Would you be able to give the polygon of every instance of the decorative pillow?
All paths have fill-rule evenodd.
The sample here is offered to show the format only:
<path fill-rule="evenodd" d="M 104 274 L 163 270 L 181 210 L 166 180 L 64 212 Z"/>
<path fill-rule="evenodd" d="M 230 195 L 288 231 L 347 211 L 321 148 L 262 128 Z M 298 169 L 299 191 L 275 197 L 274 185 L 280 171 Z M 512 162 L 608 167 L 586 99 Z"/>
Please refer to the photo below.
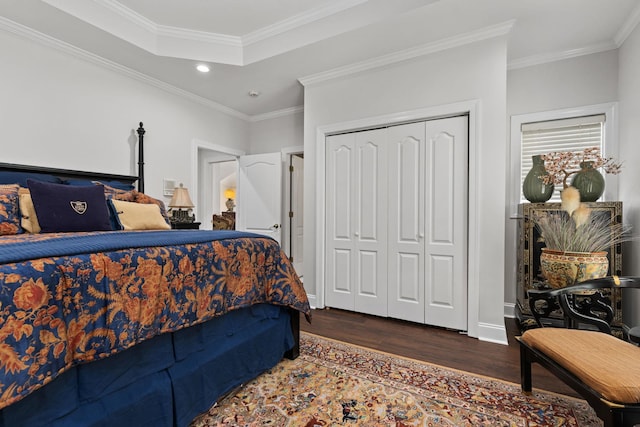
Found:
<path fill-rule="evenodd" d="M 21 216 L 21 225 L 24 230 L 29 233 L 40 233 L 41 229 L 37 217 L 29 189 L 20 187 L 18 192 L 19 194 L 19 204 Z"/>
<path fill-rule="evenodd" d="M 85 186 L 72 186 L 42 182 L 28 179 L 27 182 L 42 232 L 105 231 L 111 230 L 107 205 L 103 185 Z"/>
<path fill-rule="evenodd" d="M 105 200 L 107 200 L 107 204 L 109 215 L 109 219 L 112 231 L 113 230 L 123 230 L 123 227 L 119 219 L 117 210 L 113 203 L 113 199 L 109 198 Z"/>
<path fill-rule="evenodd" d="M 63 184 L 74 186 L 82 186 L 100 184 L 104 185 L 106 187 L 108 186 L 115 189 L 125 191 L 130 191 L 134 189 L 134 185 L 121 182 L 116 180 L 110 181 L 100 181 L 85 179 L 67 179 L 63 181 Z"/>
<path fill-rule="evenodd" d="M 170 220 L 163 201 L 152 197 L 138 191 L 134 190 L 132 193 L 134 194 L 134 202 L 138 203 L 147 204 L 156 204 L 160 209 L 161 214 L 167 223 L 170 224 Z"/>
<path fill-rule="evenodd" d="M 27 179 L 34 179 L 45 182 L 57 183 L 61 183 L 60 179 L 53 175 L 35 172 L 9 171 L 0 172 L 0 184 L 17 184 L 22 187 L 27 187 Z"/>
<path fill-rule="evenodd" d="M 19 199 L 18 191 L 19 187 L 17 184 L 13 185 L 0 185 L 0 235 L 10 235 L 19 234 L 23 232 L 20 222 Z"/>
<path fill-rule="evenodd" d="M 161 214 L 159 206 L 152 203 L 149 204 L 130 202 L 113 199 L 111 201 L 117 212 L 119 221 L 125 230 L 152 230 L 171 229 Z"/>
<path fill-rule="evenodd" d="M 106 185 L 103 184 L 104 188 L 105 195 L 108 199 L 112 198 L 114 199 L 128 201 L 132 202 L 135 201 L 135 193 L 134 195 L 135 190 L 127 191 Z"/>

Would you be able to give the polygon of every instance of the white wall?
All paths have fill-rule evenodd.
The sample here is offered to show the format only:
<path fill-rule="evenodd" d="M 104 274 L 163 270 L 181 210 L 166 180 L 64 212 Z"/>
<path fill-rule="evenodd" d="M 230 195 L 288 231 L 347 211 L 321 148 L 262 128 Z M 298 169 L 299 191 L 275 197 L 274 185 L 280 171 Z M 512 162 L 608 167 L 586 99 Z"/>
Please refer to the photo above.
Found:
<path fill-rule="evenodd" d="M 249 142 L 249 126 L 247 122 L 181 96 L 173 94 L 70 54 L 0 30 L 0 51 L 3 55 L 0 70 L 0 136 L 3 162 L 45 166 L 131 175 L 137 175 L 135 129 L 142 120 L 147 132 L 145 136 L 145 192 L 168 202 L 162 195 L 162 177 L 171 178 L 193 189 L 191 170 L 190 145 L 193 138 L 246 150 Z"/>
<path fill-rule="evenodd" d="M 618 101 L 618 49 L 609 51 L 508 71 L 507 76 L 507 102 L 508 126 L 512 115 L 532 113 Z M 516 273 L 517 219 L 508 217 L 511 213 L 509 203 L 505 206 L 507 217 L 505 239 L 506 254 L 505 263 L 505 303 L 512 308 L 516 301 Z M 507 191 L 512 194 L 508 185 Z"/>
<path fill-rule="evenodd" d="M 294 147 L 303 145 L 304 131 L 304 116 L 302 111 L 291 114 L 288 114 L 270 119 L 255 121 L 250 124 L 250 135 L 249 154 L 255 154 L 277 152 L 286 147 Z"/>
<path fill-rule="evenodd" d="M 640 169 L 637 165 L 640 155 L 640 78 L 640 24 L 625 41 L 619 51 L 619 96 L 620 114 L 619 127 L 620 143 L 619 152 L 620 158 L 624 160 L 624 167 L 620 177 L 620 199 L 624 202 L 623 211 L 624 221 L 630 223 L 633 227 L 634 236 L 640 236 L 640 192 L 638 188 L 640 181 Z M 631 276 L 640 276 L 640 240 L 636 240 L 630 243 L 625 244 L 623 259 L 623 274 Z M 637 309 L 640 305 L 640 291 L 635 290 L 624 296 L 625 306 L 623 310 L 628 325 L 640 325 L 640 313 Z"/>
<path fill-rule="evenodd" d="M 304 135 L 305 155 L 305 194 L 314 196 L 305 198 L 305 224 L 316 224 L 321 206 L 316 206 L 316 130 L 320 126 L 460 102 L 475 100 L 479 105 L 477 134 L 471 150 L 477 152 L 478 171 L 471 169 L 470 179 L 481 191 L 477 198 L 477 204 L 470 206 L 471 229 L 470 233 L 471 251 L 477 255 L 477 259 L 470 259 L 470 281 L 475 281 L 479 292 L 470 299 L 469 335 L 496 341 L 506 340 L 503 317 L 504 285 L 504 242 L 506 161 L 508 157 L 506 134 L 506 39 L 498 37 L 492 39 L 418 58 L 356 75 L 305 87 Z M 316 282 L 316 251 L 319 245 L 315 238 L 305 238 L 304 261 L 305 287 L 311 295 L 318 289 Z M 304 230 L 307 235 L 316 230 Z"/>

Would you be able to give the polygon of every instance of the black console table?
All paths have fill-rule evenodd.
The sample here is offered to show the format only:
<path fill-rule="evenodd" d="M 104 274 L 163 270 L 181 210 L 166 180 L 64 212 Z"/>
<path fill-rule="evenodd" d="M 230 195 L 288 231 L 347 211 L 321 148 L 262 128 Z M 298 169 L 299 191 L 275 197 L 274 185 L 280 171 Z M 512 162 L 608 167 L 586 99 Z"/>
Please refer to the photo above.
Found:
<path fill-rule="evenodd" d="M 540 241 L 540 237 L 533 220 L 535 214 L 562 210 L 560 203 L 523 203 L 518 206 L 518 219 L 517 232 L 518 236 L 517 253 L 516 317 L 522 329 L 536 326 L 536 321 L 531 311 L 529 301 L 529 290 L 549 289 L 544 284 L 544 280 L 540 272 L 540 256 L 544 243 Z M 592 202 L 587 204 L 595 214 L 605 216 L 613 222 L 622 223 L 622 202 Z M 622 244 L 616 244 L 608 248 L 609 269 L 608 274 L 621 276 L 622 272 Z M 608 295 L 613 312 L 613 318 L 612 323 L 621 327 L 623 323 L 622 316 L 622 294 L 620 289 L 612 289 Z M 565 323 L 563 310 L 559 307 L 546 314 L 544 321 L 548 324 L 561 326 Z"/>

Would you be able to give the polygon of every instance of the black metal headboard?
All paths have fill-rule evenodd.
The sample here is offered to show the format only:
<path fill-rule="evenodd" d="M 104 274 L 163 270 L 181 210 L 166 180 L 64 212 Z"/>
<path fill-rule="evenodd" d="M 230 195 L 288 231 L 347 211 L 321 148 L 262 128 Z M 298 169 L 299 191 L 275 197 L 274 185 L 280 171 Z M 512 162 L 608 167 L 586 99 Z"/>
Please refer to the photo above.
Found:
<path fill-rule="evenodd" d="M 141 121 L 137 130 L 138 138 L 138 191 L 144 193 L 144 138 L 145 130 Z"/>
<path fill-rule="evenodd" d="M 113 181 L 117 181 L 134 186 L 137 181 L 137 190 L 144 193 L 144 178 L 143 139 L 145 131 L 141 121 L 140 126 L 137 130 L 138 136 L 138 176 L 122 175 L 64 169 L 36 166 L 24 165 L 5 163 L 0 163 L 0 172 L 18 172 L 33 175 L 37 178 L 37 174 L 46 175 L 53 175 L 64 181 L 67 180 L 78 180 Z"/>

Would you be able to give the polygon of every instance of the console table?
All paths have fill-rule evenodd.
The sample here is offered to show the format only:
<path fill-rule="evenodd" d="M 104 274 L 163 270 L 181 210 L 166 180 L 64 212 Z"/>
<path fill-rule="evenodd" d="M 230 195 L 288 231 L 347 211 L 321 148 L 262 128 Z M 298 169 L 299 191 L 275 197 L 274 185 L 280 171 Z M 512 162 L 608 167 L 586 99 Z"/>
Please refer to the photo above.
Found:
<path fill-rule="evenodd" d="M 530 310 L 528 291 L 532 289 L 544 289 L 544 280 L 540 271 L 540 256 L 544 243 L 540 241 L 540 236 L 534 222 L 534 215 L 545 212 L 561 211 L 561 203 L 523 203 L 518 206 L 518 221 L 517 230 L 518 234 L 517 255 L 517 293 L 516 316 L 522 327 L 537 325 Z M 613 222 L 622 223 L 622 202 L 591 202 L 586 204 L 592 209 L 592 215 L 604 215 Z M 608 248 L 609 269 L 608 275 L 622 275 L 622 244 L 617 244 Z M 622 326 L 622 297 L 619 289 L 613 289 L 610 297 L 613 313 L 612 325 Z M 562 325 L 564 321 L 563 311 L 559 308 L 548 313 L 545 322 Z"/>

